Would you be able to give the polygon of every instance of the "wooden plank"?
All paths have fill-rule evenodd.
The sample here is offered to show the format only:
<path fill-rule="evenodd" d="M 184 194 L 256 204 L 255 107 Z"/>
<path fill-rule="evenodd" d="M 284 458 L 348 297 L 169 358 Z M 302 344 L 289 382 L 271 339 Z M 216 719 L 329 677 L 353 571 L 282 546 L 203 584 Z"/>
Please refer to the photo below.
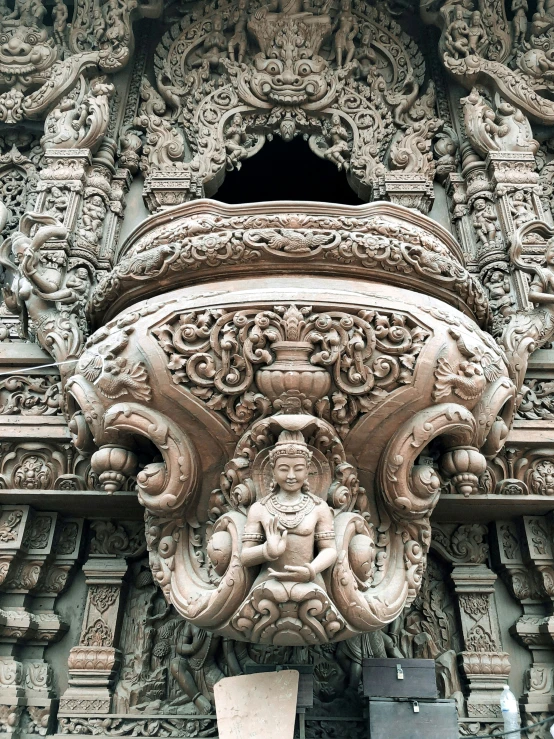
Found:
<path fill-rule="evenodd" d="M 296 670 L 284 670 L 277 672 L 269 672 L 231 677 L 221 679 L 214 687 L 214 695 L 216 707 L 219 739 L 293 739 L 295 721 L 299 674 Z"/>
<path fill-rule="evenodd" d="M 144 508 L 139 504 L 136 492 L 117 491 L 111 495 L 103 491 L 36 490 L 30 491 L 19 489 L 0 490 L 0 505 L 11 504 L 22 504 L 31 505 L 35 510 L 58 511 L 68 516 L 75 516 L 93 518 L 118 518 L 122 520 L 142 520 L 144 516 Z"/>
<path fill-rule="evenodd" d="M 474 495 L 467 498 L 462 495 L 454 494 L 442 494 L 432 517 L 433 521 L 444 522 L 475 523 L 487 523 L 499 519 L 509 519 L 524 515 L 545 515 L 554 510 L 554 498 L 536 495 Z"/>

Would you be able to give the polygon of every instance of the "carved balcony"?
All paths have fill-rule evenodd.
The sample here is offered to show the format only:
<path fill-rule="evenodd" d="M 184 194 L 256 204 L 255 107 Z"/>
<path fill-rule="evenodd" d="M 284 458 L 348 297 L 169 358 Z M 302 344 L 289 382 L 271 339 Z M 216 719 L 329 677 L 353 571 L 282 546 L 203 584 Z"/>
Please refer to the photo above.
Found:
<path fill-rule="evenodd" d="M 393 620 L 418 594 L 430 541 L 430 516 L 446 484 L 471 499 L 489 457 L 500 449 L 512 420 L 516 392 L 502 351 L 485 329 L 489 318 L 486 294 L 464 267 L 459 245 L 443 227 L 416 211 L 386 202 L 354 207 L 318 203 L 282 202 L 233 206 L 202 199 L 166 210 L 141 224 L 122 247 L 117 266 L 96 286 L 89 311 L 97 327 L 66 386 L 72 433 L 78 448 L 94 452 L 91 465 L 107 492 L 120 489 L 136 476 L 137 495 L 145 510 L 151 568 L 164 593 L 182 615 L 199 626 L 241 640 L 269 644 L 321 644 L 380 628 Z M 279 483 L 279 459 L 308 464 L 308 475 L 290 506 L 277 497 L 297 474 Z"/>

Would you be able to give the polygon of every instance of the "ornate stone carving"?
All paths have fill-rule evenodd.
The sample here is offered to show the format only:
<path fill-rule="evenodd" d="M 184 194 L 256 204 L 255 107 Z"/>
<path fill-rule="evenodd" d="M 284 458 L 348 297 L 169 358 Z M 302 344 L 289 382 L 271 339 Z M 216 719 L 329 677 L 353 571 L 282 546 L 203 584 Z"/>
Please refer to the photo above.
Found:
<path fill-rule="evenodd" d="M 374 192 L 386 192 L 393 201 L 428 210 L 432 201 L 431 181 L 435 170 L 430 152 L 433 138 L 443 123 L 433 115 L 433 87 L 421 94 L 424 62 L 413 41 L 402 31 L 389 14 L 365 4 L 344 0 L 340 8 L 276 3 L 268 5 L 238 1 L 200 9 L 200 14 L 188 14 L 165 35 L 156 51 L 156 89 L 144 80 L 142 90 L 143 101 L 135 123 L 146 132 L 147 145 L 143 149 L 142 167 L 148 176 L 145 191 L 151 209 L 195 198 L 193 180 L 199 181 L 209 195 L 217 189 L 226 169 L 233 169 L 255 154 L 275 132 L 288 142 L 301 133 L 307 138 L 314 153 L 349 171 L 354 188 L 368 197 Z M 195 154 L 191 162 L 184 162 L 185 140 Z M 390 159 L 390 178 L 387 173 L 387 150 L 395 133 Z M 172 125 L 179 118 L 183 127 Z M 160 176 L 168 179 L 165 189 Z M 408 196 L 407 183 L 413 188 Z"/>
<path fill-rule="evenodd" d="M 310 301 L 274 303 L 267 294 L 243 298 L 251 308 L 230 310 L 223 294 L 214 290 L 200 308 L 183 287 L 173 303 L 139 306 L 113 320 L 91 338 L 67 387 L 73 403 L 81 406 L 99 449 L 91 463 L 105 490 L 111 491 L 137 470 L 138 458 L 134 436 L 145 437 L 155 444 L 163 458 L 138 466 L 137 485 L 139 499 L 148 511 L 147 539 L 153 576 L 181 614 L 196 626 L 255 643 L 319 644 L 385 626 L 417 595 L 430 539 L 428 518 L 446 481 L 465 494 L 474 492 L 487 463 L 480 449 L 493 457 L 503 444 L 512 415 L 515 392 L 501 350 L 474 323 L 434 305 L 397 313 L 379 302 L 342 297 L 340 309 L 324 310 Z M 224 219 L 205 214 L 186 220 L 187 240 L 199 236 L 210 249 L 205 264 L 217 274 L 220 247 L 235 237 L 238 247 L 294 259 L 330 254 L 349 220 L 342 219 L 338 235 L 327 218 L 325 228 L 314 229 L 314 215 L 294 215 L 296 229 L 273 225 L 270 216 L 237 231 L 245 216 L 233 219 L 233 234 L 226 229 L 227 208 Z M 370 429 L 393 399 L 416 385 L 421 376 L 417 407 L 391 428 L 372 463 L 375 474 L 369 489 L 360 487 L 356 466 L 347 460 L 348 448 L 356 449 L 354 428 Z M 206 470 L 217 461 L 199 441 L 213 422 L 235 450 L 223 471 L 220 486 L 208 496 Z M 172 266 L 172 246 L 152 247 L 152 234 L 139 237 L 148 250 L 136 248 L 138 258 L 158 248 L 153 273 L 147 266 L 135 272 L 144 284 Z M 450 256 L 444 246 L 417 248 L 418 257 L 439 279 Z M 276 452 L 289 439 L 290 492 L 273 493 L 269 485 L 279 479 Z M 117 390 L 106 392 L 106 363 L 97 358 L 110 353 L 121 358 Z M 412 219 L 395 207 L 395 234 L 417 234 L 405 227 Z M 171 401 L 147 377 L 172 377 Z M 440 436 L 443 446 L 436 465 L 424 454 L 430 443 Z M 475 382 L 474 392 L 464 391 L 461 382 L 445 380 L 446 361 L 453 377 Z M 418 374 L 418 367 L 438 364 L 441 368 L 439 388 L 433 375 Z M 393 240 L 390 222 L 377 222 L 377 234 Z M 294 627 L 280 616 L 280 602 L 287 602 Z M 305 603 L 317 600 L 319 613 L 308 618 Z M 312 479 L 310 493 L 299 491 L 307 473 Z M 302 552 L 295 532 L 305 526 Z M 187 434 L 178 407 L 188 415 Z M 386 582 L 386 605 L 379 592 Z M 101 286 L 102 302 L 111 293 Z M 184 227 L 173 221 L 172 234 Z M 408 246 L 407 262 L 416 252 Z M 382 513 L 368 515 L 375 505 Z M 357 230 L 346 238 L 359 239 Z"/>
<path fill-rule="evenodd" d="M 257 313 L 250 311 L 192 313 L 178 316 L 170 323 L 157 328 L 154 333 L 169 358 L 169 366 L 175 382 L 189 387 L 195 396 L 205 401 L 211 409 L 225 413 L 238 434 L 254 420 L 280 408 L 289 390 L 295 390 L 304 409 L 332 419 L 345 434 L 357 415 L 368 411 L 395 389 L 411 382 L 419 353 L 430 334 L 426 329 L 400 314 L 381 314 L 375 311 L 361 311 L 357 316 L 339 312 L 313 313 L 311 307 L 275 306 L 272 310 Z M 297 366 L 298 379 L 290 372 L 293 365 Z"/>

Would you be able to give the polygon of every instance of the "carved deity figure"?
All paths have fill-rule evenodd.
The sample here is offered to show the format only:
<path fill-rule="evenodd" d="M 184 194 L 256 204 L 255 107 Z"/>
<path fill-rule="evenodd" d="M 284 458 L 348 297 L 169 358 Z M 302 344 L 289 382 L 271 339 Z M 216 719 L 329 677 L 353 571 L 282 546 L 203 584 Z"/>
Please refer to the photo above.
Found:
<path fill-rule="evenodd" d="M 348 134 L 341 121 L 340 115 L 336 112 L 332 117 L 332 126 L 330 131 L 331 145 L 325 150 L 324 155 L 326 159 L 336 164 L 339 170 L 348 169 L 349 163 L 345 157 L 349 154 L 348 139 Z"/>
<path fill-rule="evenodd" d="M 377 57 L 375 52 L 372 47 L 373 38 L 373 34 L 370 26 L 366 24 L 363 28 L 359 47 L 355 49 L 354 60 L 358 63 L 354 75 L 359 79 L 368 80 L 374 69 L 377 62 Z"/>
<path fill-rule="evenodd" d="M 270 493 L 250 507 L 244 532 L 241 559 L 243 566 L 250 567 L 262 565 L 255 585 L 269 579 L 292 582 L 316 582 L 323 586 L 320 573 L 332 566 L 337 556 L 335 541 L 333 514 L 329 506 L 321 499 L 309 491 L 307 482 L 312 455 L 301 433 L 287 430 L 281 432 L 276 445 L 270 453 L 270 463 L 274 474 Z"/>
<path fill-rule="evenodd" d="M 485 246 L 494 245 L 496 241 L 497 233 L 497 218 L 496 214 L 489 203 L 483 198 L 477 198 L 473 205 L 473 224 L 481 243 Z"/>
<path fill-rule="evenodd" d="M 233 35 L 228 43 L 228 53 L 230 61 L 236 61 L 240 64 L 243 60 L 246 53 L 248 41 L 247 42 L 248 4 L 248 0 L 239 0 L 236 20 Z"/>
<path fill-rule="evenodd" d="M 213 693 L 214 685 L 225 676 L 217 663 L 216 655 L 223 639 L 194 625 L 184 620 L 179 626 L 176 646 L 177 656 L 171 661 L 170 668 L 171 673 L 183 693 L 171 703 L 172 707 L 193 703 L 198 714 L 208 714 L 212 712 Z M 240 674 L 241 670 L 235 655 L 230 646 L 230 640 L 224 638 L 223 643 L 223 649 L 230 675 Z"/>
<path fill-rule="evenodd" d="M 464 9 L 461 5 L 457 5 L 455 10 L 454 19 L 447 28 L 445 36 L 445 46 L 455 59 L 468 56 L 471 53 L 470 48 L 470 32 L 465 17 Z"/>
<path fill-rule="evenodd" d="M 249 155 L 245 144 L 248 138 L 246 133 L 243 119 L 241 113 L 237 113 L 232 117 L 231 125 L 227 128 L 226 133 L 225 145 L 227 156 L 227 170 L 240 169 L 242 161 Z"/>
<path fill-rule="evenodd" d="M 482 23 L 481 14 L 479 11 L 474 11 L 471 16 L 470 23 L 468 30 L 469 51 L 473 54 L 482 54 L 488 42 L 486 31 Z"/>
<path fill-rule="evenodd" d="M 228 44 L 225 36 L 223 32 L 223 18 L 220 14 L 214 16 L 212 29 L 205 37 L 199 59 L 198 58 L 191 66 L 196 67 L 202 66 L 206 62 L 212 70 L 218 70 L 221 60 L 225 57 Z"/>
<path fill-rule="evenodd" d="M 341 0 L 341 9 L 335 22 L 335 26 L 336 30 L 334 43 L 337 66 L 342 68 L 343 64 L 343 56 L 345 53 L 344 64 L 346 65 L 350 63 L 354 57 L 355 51 L 355 47 L 354 40 L 358 33 L 359 29 L 359 25 L 357 20 L 351 9 L 351 0 Z"/>

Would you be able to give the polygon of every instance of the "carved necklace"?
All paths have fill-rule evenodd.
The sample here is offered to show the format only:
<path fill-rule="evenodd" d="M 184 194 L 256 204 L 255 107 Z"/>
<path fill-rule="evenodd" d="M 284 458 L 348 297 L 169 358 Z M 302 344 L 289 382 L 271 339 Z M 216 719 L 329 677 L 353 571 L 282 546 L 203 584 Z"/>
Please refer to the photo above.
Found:
<path fill-rule="evenodd" d="M 272 495 L 267 502 L 267 507 L 272 514 L 277 516 L 281 524 L 287 529 L 292 529 L 298 526 L 309 513 L 314 509 L 315 505 L 313 498 L 309 495 L 304 493 L 299 501 L 293 504 L 280 503 L 276 495 Z"/>

